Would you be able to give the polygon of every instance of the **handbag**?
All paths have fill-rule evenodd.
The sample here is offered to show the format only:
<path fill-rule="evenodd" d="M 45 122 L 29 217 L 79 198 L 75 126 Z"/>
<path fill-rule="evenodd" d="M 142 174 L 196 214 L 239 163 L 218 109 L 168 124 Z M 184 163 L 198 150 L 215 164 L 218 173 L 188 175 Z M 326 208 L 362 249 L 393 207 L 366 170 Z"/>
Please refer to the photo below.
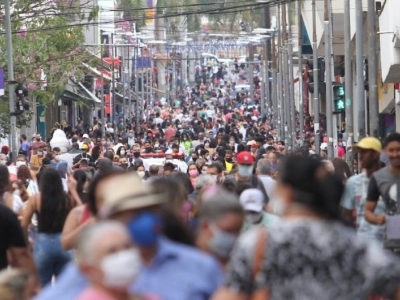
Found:
<path fill-rule="evenodd" d="M 258 275 L 262 270 L 262 263 L 265 258 L 265 254 L 267 247 L 267 232 L 265 228 L 261 228 L 258 233 L 257 241 L 254 253 L 254 257 L 252 273 L 252 280 L 254 284 Z M 249 300 L 269 300 L 269 289 L 265 288 L 260 288 L 253 292 Z"/>

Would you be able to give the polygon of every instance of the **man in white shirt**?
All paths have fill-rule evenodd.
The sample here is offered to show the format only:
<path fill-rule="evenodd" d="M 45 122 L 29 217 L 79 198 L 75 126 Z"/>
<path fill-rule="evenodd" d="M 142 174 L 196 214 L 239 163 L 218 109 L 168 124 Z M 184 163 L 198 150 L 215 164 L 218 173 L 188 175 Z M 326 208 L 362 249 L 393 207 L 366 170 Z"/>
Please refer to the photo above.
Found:
<path fill-rule="evenodd" d="M 257 164 L 256 173 L 259 179 L 260 179 L 264 186 L 265 190 L 267 194 L 270 199 L 273 194 L 276 184 L 276 182 L 271 176 L 271 165 L 269 160 L 264 158 L 265 159 L 260 159 Z"/>

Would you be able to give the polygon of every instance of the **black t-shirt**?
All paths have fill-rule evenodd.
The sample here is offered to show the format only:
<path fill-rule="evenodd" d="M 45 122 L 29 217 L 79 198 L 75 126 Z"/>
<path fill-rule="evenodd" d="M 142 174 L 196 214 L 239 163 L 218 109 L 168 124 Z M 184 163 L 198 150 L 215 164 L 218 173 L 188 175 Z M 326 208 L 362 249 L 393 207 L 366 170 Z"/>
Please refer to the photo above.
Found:
<path fill-rule="evenodd" d="M 4 205 L 0 204 L 0 270 L 4 269 L 8 266 L 7 255 L 7 251 L 9 248 L 16 247 L 22 248 L 27 246 L 26 240 L 25 240 L 23 232 L 17 217 L 11 210 Z"/>

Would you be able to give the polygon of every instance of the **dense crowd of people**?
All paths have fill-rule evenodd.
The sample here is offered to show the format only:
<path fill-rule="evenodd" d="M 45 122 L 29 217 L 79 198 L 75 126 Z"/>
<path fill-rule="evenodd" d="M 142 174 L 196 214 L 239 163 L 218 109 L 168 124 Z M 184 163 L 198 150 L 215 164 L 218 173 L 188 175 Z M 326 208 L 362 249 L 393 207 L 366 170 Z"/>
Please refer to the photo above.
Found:
<path fill-rule="evenodd" d="M 208 85 L 200 83 L 194 90 L 185 93 L 174 103 L 157 101 L 148 106 L 140 125 L 122 115 L 112 123 L 97 119 L 90 125 L 63 126 L 56 124 L 51 136 L 46 142 L 36 133 L 29 142 L 25 135 L 21 135 L 18 157 L 11 157 L 7 145 L 1 148 L 0 161 L 0 299 L 70 299 L 89 300 L 160 299 L 170 300 L 315 299 L 400 299 L 399 216 L 400 134 L 392 133 L 383 142 L 373 137 L 363 138 L 354 147 L 361 172 L 353 175 L 343 158 L 326 159 L 326 153 L 316 154 L 310 139 L 289 150 L 269 119 L 260 115 L 257 100 L 252 100 L 245 89 L 234 92 L 234 83 L 227 78 L 221 91 L 221 81 Z M 388 160 L 382 163 L 382 152 Z"/>

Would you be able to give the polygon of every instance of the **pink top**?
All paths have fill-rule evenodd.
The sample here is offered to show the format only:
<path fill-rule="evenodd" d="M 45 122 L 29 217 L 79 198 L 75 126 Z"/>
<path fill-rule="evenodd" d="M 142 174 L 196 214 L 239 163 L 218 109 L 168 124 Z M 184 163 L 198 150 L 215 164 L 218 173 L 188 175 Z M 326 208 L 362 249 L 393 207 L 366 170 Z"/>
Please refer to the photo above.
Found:
<path fill-rule="evenodd" d="M 115 300 L 114 298 L 100 290 L 93 287 L 87 287 L 77 298 L 77 300 Z M 152 295 L 146 295 L 142 297 L 145 300 L 161 300 L 158 296 Z"/>

